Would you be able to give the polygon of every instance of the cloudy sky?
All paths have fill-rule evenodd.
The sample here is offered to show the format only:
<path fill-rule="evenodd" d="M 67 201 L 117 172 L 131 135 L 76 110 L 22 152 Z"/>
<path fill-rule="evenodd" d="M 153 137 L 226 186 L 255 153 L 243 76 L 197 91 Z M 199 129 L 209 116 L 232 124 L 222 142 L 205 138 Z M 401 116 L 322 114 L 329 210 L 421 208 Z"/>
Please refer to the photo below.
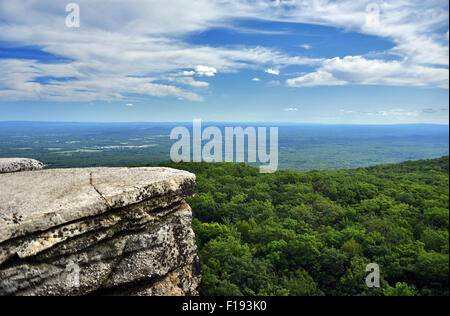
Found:
<path fill-rule="evenodd" d="M 383 124 L 400 123 L 448 123 L 449 107 L 449 9 L 447 0 L 334 1 L 318 0 L 77 0 L 80 10 L 80 27 L 67 28 L 65 9 L 71 1 L 57 0 L 0 0 L 0 121 L 17 120 L 61 121 L 189 121 L 195 118 L 211 121 L 289 122 Z"/>

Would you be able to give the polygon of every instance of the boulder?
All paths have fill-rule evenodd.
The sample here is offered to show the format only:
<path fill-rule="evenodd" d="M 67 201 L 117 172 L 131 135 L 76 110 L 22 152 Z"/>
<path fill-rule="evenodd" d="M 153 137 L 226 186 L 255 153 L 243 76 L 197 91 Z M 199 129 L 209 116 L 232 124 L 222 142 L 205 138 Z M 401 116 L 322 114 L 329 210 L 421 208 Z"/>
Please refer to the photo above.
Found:
<path fill-rule="evenodd" d="M 23 158 L 0 158 L 0 174 L 5 173 L 9 173 L 25 171 L 41 170 L 44 168 L 44 164 L 38 161 L 33 159 Z"/>

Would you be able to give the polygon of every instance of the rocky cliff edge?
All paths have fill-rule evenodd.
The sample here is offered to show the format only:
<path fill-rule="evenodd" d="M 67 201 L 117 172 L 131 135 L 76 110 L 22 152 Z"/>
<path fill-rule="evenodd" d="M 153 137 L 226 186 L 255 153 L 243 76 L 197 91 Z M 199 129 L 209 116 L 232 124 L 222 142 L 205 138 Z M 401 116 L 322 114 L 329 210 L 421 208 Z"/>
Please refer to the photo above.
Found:
<path fill-rule="evenodd" d="M 168 168 L 91 168 L 87 169 L 66 169 L 31 171 L 0 174 L 0 295 L 198 295 L 196 290 L 201 278 L 201 271 L 194 234 L 191 227 L 192 211 L 184 200 L 194 194 L 195 174 Z"/>

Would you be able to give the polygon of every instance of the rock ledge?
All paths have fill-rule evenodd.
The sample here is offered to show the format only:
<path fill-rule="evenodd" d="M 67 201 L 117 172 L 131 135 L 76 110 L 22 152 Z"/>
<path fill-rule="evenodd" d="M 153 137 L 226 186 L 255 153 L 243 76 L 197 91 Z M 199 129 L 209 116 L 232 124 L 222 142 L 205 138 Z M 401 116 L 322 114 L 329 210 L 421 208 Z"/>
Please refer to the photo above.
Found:
<path fill-rule="evenodd" d="M 168 168 L 90 168 L 86 169 L 64 169 L 0 174 L 0 290 L 0 295 L 195 295 L 201 276 L 201 270 L 194 235 L 191 226 L 192 212 L 184 200 L 194 194 L 195 175 L 187 172 Z"/>

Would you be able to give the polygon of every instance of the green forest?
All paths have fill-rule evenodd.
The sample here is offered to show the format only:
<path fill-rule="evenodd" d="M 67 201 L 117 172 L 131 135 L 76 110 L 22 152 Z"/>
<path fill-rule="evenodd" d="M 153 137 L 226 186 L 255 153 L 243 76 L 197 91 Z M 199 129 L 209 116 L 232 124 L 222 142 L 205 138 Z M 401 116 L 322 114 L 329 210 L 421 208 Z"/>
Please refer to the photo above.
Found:
<path fill-rule="evenodd" d="M 159 165 L 187 170 L 197 175 L 196 196 L 187 202 L 192 206 L 194 217 L 193 224 L 203 265 L 203 278 L 200 288 L 201 295 L 291 296 L 416 296 L 449 295 L 449 156 L 440 159 L 417 161 L 349 170 L 300 172 L 282 171 L 272 174 L 260 174 L 259 169 L 242 164 L 164 163 Z M 366 285 L 366 266 L 370 263 L 379 264 L 381 272 L 381 288 L 369 289 Z"/>

